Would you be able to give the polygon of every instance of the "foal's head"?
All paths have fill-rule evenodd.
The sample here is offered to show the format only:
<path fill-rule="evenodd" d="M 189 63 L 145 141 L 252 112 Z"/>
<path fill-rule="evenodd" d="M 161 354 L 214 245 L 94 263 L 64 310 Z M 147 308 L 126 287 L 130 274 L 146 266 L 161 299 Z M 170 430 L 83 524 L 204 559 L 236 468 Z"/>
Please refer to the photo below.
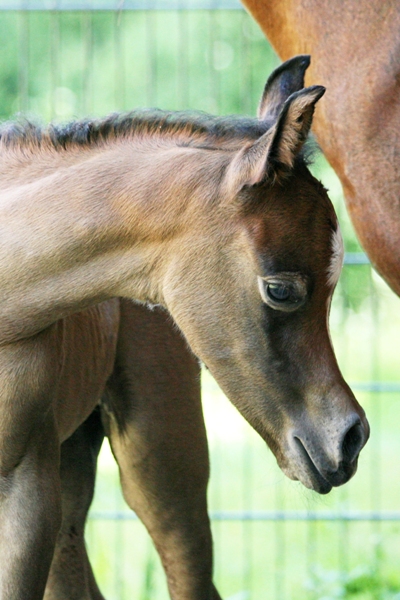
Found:
<path fill-rule="evenodd" d="M 341 375 L 335 359 L 328 331 L 328 317 L 332 295 L 342 266 L 343 246 L 338 223 L 333 208 L 324 188 L 310 173 L 300 152 L 310 128 L 315 105 L 325 90 L 319 86 L 303 89 L 304 72 L 309 63 L 308 57 L 298 57 L 285 63 L 270 76 L 259 107 L 259 120 L 265 122 L 265 132 L 256 139 L 248 139 L 235 149 L 216 148 L 223 156 L 218 177 L 218 195 L 212 208 L 199 215 L 195 228 L 181 238 L 164 283 L 164 301 L 196 353 L 206 364 L 230 399 L 270 446 L 283 470 L 288 476 L 321 493 L 346 482 L 356 471 L 358 455 L 368 437 L 369 428 L 363 412 Z"/>

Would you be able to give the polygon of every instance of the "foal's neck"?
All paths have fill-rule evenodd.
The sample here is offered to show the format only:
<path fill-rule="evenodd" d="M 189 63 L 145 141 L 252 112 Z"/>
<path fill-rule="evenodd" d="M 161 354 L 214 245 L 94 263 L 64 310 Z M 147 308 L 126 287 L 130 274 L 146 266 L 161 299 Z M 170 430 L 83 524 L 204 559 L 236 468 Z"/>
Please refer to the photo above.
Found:
<path fill-rule="evenodd" d="M 0 341 L 31 335 L 63 317 L 93 304 L 115 296 L 129 296 L 141 301 L 162 302 L 161 281 L 168 261 L 171 244 L 180 236 L 185 235 L 204 209 L 203 205 L 211 193 L 208 181 L 212 178 L 198 180 L 202 169 L 210 166 L 210 152 L 164 145 L 140 146 L 124 141 L 103 149 L 97 149 L 74 161 L 66 154 L 65 162 L 54 156 L 57 169 L 48 168 L 44 177 L 31 178 L 22 186 L 5 188 L 0 195 L 0 268 L 2 284 L 0 299 Z"/>

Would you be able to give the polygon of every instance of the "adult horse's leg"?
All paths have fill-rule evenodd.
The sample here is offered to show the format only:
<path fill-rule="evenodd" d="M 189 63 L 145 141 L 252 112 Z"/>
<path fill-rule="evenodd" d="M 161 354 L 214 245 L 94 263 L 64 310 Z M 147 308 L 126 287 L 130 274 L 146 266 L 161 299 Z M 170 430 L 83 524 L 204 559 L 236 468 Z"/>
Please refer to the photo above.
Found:
<path fill-rule="evenodd" d="M 207 511 L 206 492 L 209 474 L 208 450 L 200 399 L 199 365 L 180 335 L 172 326 L 165 313 L 157 309 L 150 313 L 142 306 L 124 300 L 121 305 L 121 319 L 115 371 L 108 383 L 106 399 L 103 405 L 106 428 L 119 468 L 125 499 L 147 527 L 161 558 L 167 577 L 171 597 L 175 600 L 216 600 L 221 598 L 212 583 L 212 541 Z"/>
<path fill-rule="evenodd" d="M 61 508 L 59 466 L 59 444 L 52 403 L 58 366 L 57 345 L 57 328 L 53 327 L 32 338 L 0 348 L 0 600 L 42 600 L 61 517 Z"/>
<path fill-rule="evenodd" d="M 84 531 L 86 518 L 93 496 L 96 471 L 96 461 L 104 435 L 99 411 L 97 408 L 71 437 L 61 445 L 61 462 L 62 522 L 58 537 L 45 593 L 44 600 L 104 600 L 94 578 L 84 542 Z"/>

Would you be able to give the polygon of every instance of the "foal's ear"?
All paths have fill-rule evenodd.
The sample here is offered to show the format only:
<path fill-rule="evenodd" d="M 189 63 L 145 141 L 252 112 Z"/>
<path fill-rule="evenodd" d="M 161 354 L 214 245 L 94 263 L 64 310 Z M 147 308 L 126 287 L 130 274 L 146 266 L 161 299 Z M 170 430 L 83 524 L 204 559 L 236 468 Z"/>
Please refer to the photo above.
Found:
<path fill-rule="evenodd" d="M 311 126 L 316 103 L 322 97 L 326 90 L 324 86 L 313 86 L 301 90 L 291 95 L 285 103 L 276 123 L 271 132 L 272 138 L 268 149 L 267 160 L 267 168 L 268 172 L 275 171 L 281 167 L 292 169 L 296 155 L 301 149 L 308 136 Z"/>
<path fill-rule="evenodd" d="M 310 63 L 310 55 L 298 55 L 282 64 L 272 72 L 266 83 L 258 110 L 258 118 L 261 120 L 266 120 L 275 122 L 285 102 L 292 94 L 304 88 L 304 74 Z"/>
<path fill-rule="evenodd" d="M 305 142 L 311 127 L 315 105 L 325 92 L 325 88 L 321 86 L 312 86 L 292 94 L 286 101 L 274 126 L 270 129 L 256 141 L 247 145 L 235 155 L 227 170 L 227 183 L 232 193 L 238 193 L 243 187 L 258 184 L 265 180 L 274 180 L 282 174 L 289 171 L 293 166 L 296 156 Z"/>

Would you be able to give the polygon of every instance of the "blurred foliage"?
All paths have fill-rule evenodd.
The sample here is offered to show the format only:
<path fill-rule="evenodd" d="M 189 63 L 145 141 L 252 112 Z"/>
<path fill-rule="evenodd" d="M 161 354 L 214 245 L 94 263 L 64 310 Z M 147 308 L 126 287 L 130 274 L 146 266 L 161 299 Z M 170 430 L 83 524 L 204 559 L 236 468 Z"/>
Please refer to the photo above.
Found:
<path fill-rule="evenodd" d="M 259 29 L 245 13 L 240 11 L 196 11 L 50 12 L 15 12 L 1 12 L 0 27 L 4 50 L 0 59 L 0 116 L 6 118 L 20 110 L 36 114 L 46 119 L 53 118 L 62 119 L 85 114 L 98 115 L 117 110 L 129 110 L 139 106 L 157 106 L 167 109 L 193 108 L 218 113 L 254 113 L 267 76 L 278 61 Z"/>
<path fill-rule="evenodd" d="M 318 600 L 333 600 L 338 599 L 361 600 L 400 600 L 400 578 L 398 574 L 393 572 L 383 575 L 373 566 L 361 566 L 346 574 L 336 571 L 325 571 L 321 569 L 316 569 L 312 581 L 308 583 L 307 588 L 312 593 L 317 594 Z"/>

